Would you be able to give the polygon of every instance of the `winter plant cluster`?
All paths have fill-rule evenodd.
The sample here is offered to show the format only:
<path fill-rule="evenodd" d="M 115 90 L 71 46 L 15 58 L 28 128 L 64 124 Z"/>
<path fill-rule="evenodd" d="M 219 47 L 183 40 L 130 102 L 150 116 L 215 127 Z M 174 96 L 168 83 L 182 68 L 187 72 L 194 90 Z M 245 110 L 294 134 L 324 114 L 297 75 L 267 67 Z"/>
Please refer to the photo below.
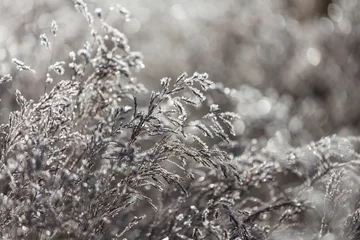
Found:
<path fill-rule="evenodd" d="M 135 76 L 135 70 L 143 69 L 142 54 L 131 50 L 126 35 L 106 22 L 106 14 L 99 8 L 93 14 L 82 0 L 73 0 L 75 8 L 87 20 L 90 37 L 79 50 L 70 52 L 67 60 L 51 61 L 45 76 L 39 76 L 29 64 L 13 57 L 13 63 L 22 74 L 34 74 L 43 85 L 44 93 L 39 100 L 26 99 L 19 90 L 14 93 L 20 109 L 10 113 L 8 122 L 0 126 L 0 239 L 199 239 L 235 239 L 240 240 L 291 239 L 354 240 L 360 237 L 359 138 L 330 136 L 301 147 L 293 148 L 281 133 L 264 141 L 257 137 L 274 125 L 289 125 L 293 133 L 300 130 L 297 114 L 291 111 L 293 101 L 272 91 L 263 93 L 249 86 L 242 86 L 239 90 L 226 88 L 222 84 L 211 81 L 206 73 L 183 74 L 176 79 L 164 78 L 160 80 L 158 90 L 147 89 Z M 55 20 L 50 23 L 52 36 L 40 35 L 39 44 L 53 52 L 58 31 L 62 31 Z M 118 4 L 110 10 L 117 11 L 125 22 L 131 19 L 129 12 Z M 11 75 L 2 75 L 0 83 L 15 81 Z M 55 76 L 71 76 L 58 82 L 54 81 Z M 215 99 L 223 99 L 227 106 L 218 105 Z"/>

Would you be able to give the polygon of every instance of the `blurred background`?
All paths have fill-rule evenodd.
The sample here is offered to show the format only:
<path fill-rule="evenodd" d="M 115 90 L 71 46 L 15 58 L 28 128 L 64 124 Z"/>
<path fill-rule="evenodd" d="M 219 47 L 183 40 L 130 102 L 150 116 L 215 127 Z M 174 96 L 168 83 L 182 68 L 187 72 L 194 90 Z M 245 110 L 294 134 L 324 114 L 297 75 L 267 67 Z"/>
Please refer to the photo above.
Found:
<path fill-rule="evenodd" d="M 102 8 L 107 21 L 127 34 L 133 50 L 142 52 L 146 68 L 136 74 L 136 78 L 151 90 L 159 83 L 159 79 L 167 76 L 175 78 L 183 72 L 207 72 L 213 81 L 222 83 L 225 87 L 221 93 L 212 97 L 222 106 L 238 113 L 243 117 L 236 124 L 236 131 L 242 139 L 261 138 L 267 139 L 277 136 L 293 145 L 300 145 L 331 134 L 348 135 L 358 135 L 360 127 L 360 81 L 359 76 L 360 44 L 360 4 L 358 0 L 274 0 L 270 1 L 262 0 L 199 0 L 195 1 L 185 0 L 124 0 L 119 3 L 132 13 L 131 22 L 125 22 L 120 15 L 113 12 L 108 13 L 108 9 L 120 1 L 112 0 L 86 1 L 91 12 L 98 8 Z M 89 34 L 86 22 L 81 15 L 74 10 L 72 0 L 0 0 L 0 75 L 10 74 L 14 77 L 13 81 L 0 86 L 0 122 L 6 122 L 10 111 L 17 109 L 14 93 L 19 88 L 25 97 L 37 100 L 44 91 L 42 83 L 46 77 L 47 68 L 51 61 L 69 60 L 69 53 L 82 47 Z M 26 72 L 18 72 L 10 59 L 18 58 L 36 70 L 36 75 Z M 47 35 L 53 46 L 53 52 L 41 46 L 39 37 L 43 32 Z M 53 40 L 50 28 L 52 19 L 57 21 L 59 28 L 57 37 Z M 66 74 L 55 80 L 67 78 Z"/>

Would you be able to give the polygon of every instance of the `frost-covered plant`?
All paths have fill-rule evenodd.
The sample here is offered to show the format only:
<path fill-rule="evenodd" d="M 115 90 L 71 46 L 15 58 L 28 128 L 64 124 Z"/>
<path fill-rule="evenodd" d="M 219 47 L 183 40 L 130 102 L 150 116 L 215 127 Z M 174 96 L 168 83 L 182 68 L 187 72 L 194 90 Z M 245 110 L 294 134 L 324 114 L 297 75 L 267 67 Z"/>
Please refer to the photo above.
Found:
<path fill-rule="evenodd" d="M 141 53 L 132 51 L 124 33 L 108 24 L 101 9 L 96 9 L 93 17 L 83 0 L 73 0 L 76 10 L 81 13 L 88 23 L 90 36 L 81 49 L 69 53 L 69 60 L 53 61 L 52 56 L 45 75 L 39 77 L 31 65 L 13 57 L 13 62 L 19 70 L 35 76 L 43 85 L 44 93 L 38 101 L 28 100 L 17 90 L 14 95 L 21 109 L 10 113 L 9 122 L 0 126 L 0 236 L 4 239 L 231 239 L 251 240 L 272 239 L 359 239 L 359 153 L 359 138 L 330 136 L 298 148 L 291 147 L 291 134 L 301 134 L 300 111 L 291 111 L 294 107 L 290 97 L 285 95 L 281 96 L 274 90 L 264 93 L 245 85 L 238 90 L 226 88 L 209 80 L 207 74 L 183 74 L 176 79 L 161 78 L 158 90 L 148 91 L 133 72 L 144 67 Z M 50 27 L 53 37 L 40 34 L 40 43 L 48 50 L 54 51 L 57 34 L 61 30 L 55 20 Z M 117 10 L 127 22 L 131 16 L 126 9 L 118 5 L 111 10 Z M 217 104 L 215 99 L 222 99 L 230 103 L 225 109 Z M 0 84 L 13 81 L 10 75 L 3 75 Z M 54 81 L 55 76 L 64 76 L 65 80 Z"/>
<path fill-rule="evenodd" d="M 169 77 L 161 80 L 161 91 L 152 91 L 148 104 L 139 105 L 135 96 L 146 92 L 144 86 L 135 82 L 131 75 L 131 69 L 143 67 L 141 54 L 131 51 L 125 35 L 109 25 L 98 15 L 103 33 L 98 33 L 92 14 L 88 12 L 86 4 L 82 1 L 76 0 L 75 7 L 88 21 L 92 37 L 77 53 L 71 52 L 72 61 L 67 65 L 72 73 L 71 79 L 59 81 L 50 92 L 43 95 L 38 102 L 25 99 L 20 92 L 16 90 L 16 99 L 21 109 L 10 114 L 9 123 L 1 126 L 1 141 L 2 183 L 1 233 L 3 238 L 37 237 L 41 238 L 97 238 L 101 236 L 111 236 L 120 237 L 128 232 L 133 225 L 146 216 L 133 210 L 136 206 L 145 202 L 156 210 L 153 200 L 146 192 L 153 188 L 163 191 L 165 182 L 179 187 L 187 194 L 185 189 L 182 185 L 183 179 L 193 176 L 192 172 L 186 167 L 186 163 L 191 160 L 221 171 L 226 175 L 230 171 L 226 164 L 228 157 L 225 152 L 215 148 L 209 148 L 193 128 L 198 128 L 209 138 L 217 137 L 229 141 L 225 128 L 232 128 L 231 122 L 238 115 L 228 112 L 221 112 L 216 105 L 210 106 L 210 112 L 204 116 L 204 120 L 191 120 L 184 105 L 199 107 L 206 98 L 203 92 L 212 87 L 213 83 L 207 79 L 207 74 L 182 75 L 173 83 Z M 50 83 L 51 73 L 63 75 L 65 70 L 65 61 L 59 61 L 50 64 L 45 86 Z M 12 60 L 19 70 L 35 72 L 23 62 L 17 59 Z M 41 35 L 41 44 L 50 49 L 51 44 L 45 35 Z M 128 14 L 123 8 L 119 8 L 121 13 Z M 9 81 L 9 77 L 5 77 L 2 82 Z"/>

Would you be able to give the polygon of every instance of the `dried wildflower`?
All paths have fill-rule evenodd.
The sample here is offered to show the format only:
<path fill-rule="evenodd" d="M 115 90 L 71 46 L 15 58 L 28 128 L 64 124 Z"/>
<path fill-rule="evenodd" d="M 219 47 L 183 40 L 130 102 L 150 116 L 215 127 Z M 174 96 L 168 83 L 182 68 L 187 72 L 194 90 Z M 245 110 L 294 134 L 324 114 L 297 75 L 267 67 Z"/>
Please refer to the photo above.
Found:
<path fill-rule="evenodd" d="M 6 75 L 1 76 L 0 80 L 0 84 L 5 83 L 12 81 L 12 76 L 10 74 L 6 74 Z"/>
<path fill-rule="evenodd" d="M 85 14 L 88 10 L 86 3 L 82 0 L 75 0 L 74 3 L 75 9 L 80 12 L 80 13 Z"/>
<path fill-rule="evenodd" d="M 57 62 L 56 62 L 48 67 L 49 71 L 52 70 L 59 75 L 63 75 L 65 71 L 64 66 L 65 62 L 63 61 L 59 61 Z"/>
<path fill-rule="evenodd" d="M 34 74 L 35 74 L 35 70 L 31 69 L 29 66 L 25 65 L 25 63 L 15 58 L 14 59 L 13 57 L 12 62 L 16 64 L 17 69 L 21 71 L 29 71 L 33 73 Z"/>
<path fill-rule="evenodd" d="M 58 31 L 58 26 L 56 21 L 54 20 L 52 20 L 51 27 L 51 32 L 52 32 L 54 36 L 56 36 Z"/>
<path fill-rule="evenodd" d="M 41 34 L 40 37 L 41 41 L 41 45 L 45 46 L 47 49 L 51 49 L 51 45 L 50 42 L 45 34 Z"/>
<path fill-rule="evenodd" d="M 21 107 L 23 107 L 25 105 L 26 101 L 24 97 L 22 96 L 21 92 L 17 89 L 15 93 L 16 95 L 16 100 Z"/>

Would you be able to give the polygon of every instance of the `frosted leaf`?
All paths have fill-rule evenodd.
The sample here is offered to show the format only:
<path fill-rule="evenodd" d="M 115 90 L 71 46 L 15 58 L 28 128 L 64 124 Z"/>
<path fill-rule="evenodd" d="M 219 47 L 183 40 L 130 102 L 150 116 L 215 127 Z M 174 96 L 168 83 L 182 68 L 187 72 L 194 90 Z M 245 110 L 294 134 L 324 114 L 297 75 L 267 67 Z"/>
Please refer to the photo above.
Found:
<path fill-rule="evenodd" d="M 191 77 L 195 79 L 199 77 L 197 76 L 201 75 L 197 72 L 194 72 L 193 76 Z"/>
<path fill-rule="evenodd" d="M 166 77 L 164 79 L 163 77 L 160 81 L 162 87 L 167 88 L 168 87 L 171 80 L 170 78 Z"/>
<path fill-rule="evenodd" d="M 58 35 L 57 34 L 58 28 L 57 22 L 54 20 L 52 20 L 51 26 L 51 30 L 54 36 Z"/>
<path fill-rule="evenodd" d="M 176 83 L 183 81 L 188 77 L 188 75 L 185 71 L 185 73 L 183 73 L 177 78 Z"/>
<path fill-rule="evenodd" d="M 226 141 L 229 142 L 229 139 L 227 135 L 221 125 L 218 121 L 216 116 L 211 114 L 208 114 L 208 119 L 210 119 L 213 124 L 213 125 L 209 127 L 212 129 L 215 134 L 216 135 Z"/>
<path fill-rule="evenodd" d="M 192 92 L 194 95 L 195 96 L 201 101 L 204 101 L 206 98 L 198 89 L 193 87 L 189 87 L 189 88 Z"/>
<path fill-rule="evenodd" d="M 212 133 L 208 128 L 208 127 L 199 121 L 196 121 L 191 124 L 198 128 L 202 132 L 204 136 L 208 137 L 213 138 L 213 134 Z"/>
<path fill-rule="evenodd" d="M 13 63 L 17 64 L 16 65 L 18 70 L 23 71 L 29 71 L 33 73 L 34 74 L 37 72 L 29 67 L 30 66 L 25 65 L 25 63 L 15 58 L 12 59 Z"/>
<path fill-rule="evenodd" d="M 203 149 L 208 149 L 208 147 L 205 142 L 202 141 L 199 137 L 194 135 L 193 137 L 194 141 L 198 143 Z"/>
<path fill-rule="evenodd" d="M 173 104 L 177 109 L 179 114 L 185 116 L 186 116 L 186 111 L 184 107 L 180 101 L 179 102 L 178 98 L 174 98 L 173 100 Z"/>
<path fill-rule="evenodd" d="M 180 119 L 169 116 L 166 116 L 168 120 L 170 120 L 173 125 L 178 126 L 176 125 L 180 126 L 183 125 L 183 121 L 180 120 Z"/>
<path fill-rule="evenodd" d="M 16 97 L 16 99 L 17 103 L 21 106 L 19 107 L 24 107 L 26 104 L 26 100 L 18 89 L 17 89 L 15 93 Z"/>
<path fill-rule="evenodd" d="M 335 204 L 335 199 L 337 195 L 338 197 L 340 193 L 341 194 L 340 184 L 341 186 L 341 176 L 342 172 L 341 171 L 337 171 L 332 173 L 329 180 L 327 182 L 325 188 L 325 201 L 326 201 L 330 204 Z"/>
<path fill-rule="evenodd" d="M 64 66 L 65 62 L 63 61 L 59 61 L 57 62 L 53 63 L 55 64 L 50 65 L 48 69 L 50 70 L 48 71 L 52 70 L 58 74 L 59 75 L 63 75 L 65 71 Z"/>
<path fill-rule="evenodd" d="M 230 141 L 230 140 L 226 133 L 221 131 L 214 131 L 217 136 L 229 143 Z"/>
<path fill-rule="evenodd" d="M 233 112 L 224 112 L 220 114 L 221 117 L 229 119 L 229 120 L 240 119 L 241 117 L 240 115 Z"/>
<path fill-rule="evenodd" d="M 191 98 L 187 98 L 182 96 L 180 99 L 180 100 L 186 104 L 196 107 L 199 107 L 200 106 L 200 102 L 195 99 Z"/>
<path fill-rule="evenodd" d="M 220 117 L 220 118 L 228 128 L 230 132 L 230 134 L 234 136 L 236 135 L 234 127 L 232 122 L 228 120 L 221 116 Z"/>
<path fill-rule="evenodd" d="M 41 34 L 40 37 L 41 41 L 41 45 L 45 46 L 48 50 L 49 49 L 51 48 L 51 45 L 46 35 L 45 34 Z"/>
<path fill-rule="evenodd" d="M 214 87 L 214 83 L 210 80 L 204 79 L 206 80 L 203 80 L 199 81 L 200 85 L 202 89 L 203 90 L 205 91 L 209 89 L 210 88 Z"/>

